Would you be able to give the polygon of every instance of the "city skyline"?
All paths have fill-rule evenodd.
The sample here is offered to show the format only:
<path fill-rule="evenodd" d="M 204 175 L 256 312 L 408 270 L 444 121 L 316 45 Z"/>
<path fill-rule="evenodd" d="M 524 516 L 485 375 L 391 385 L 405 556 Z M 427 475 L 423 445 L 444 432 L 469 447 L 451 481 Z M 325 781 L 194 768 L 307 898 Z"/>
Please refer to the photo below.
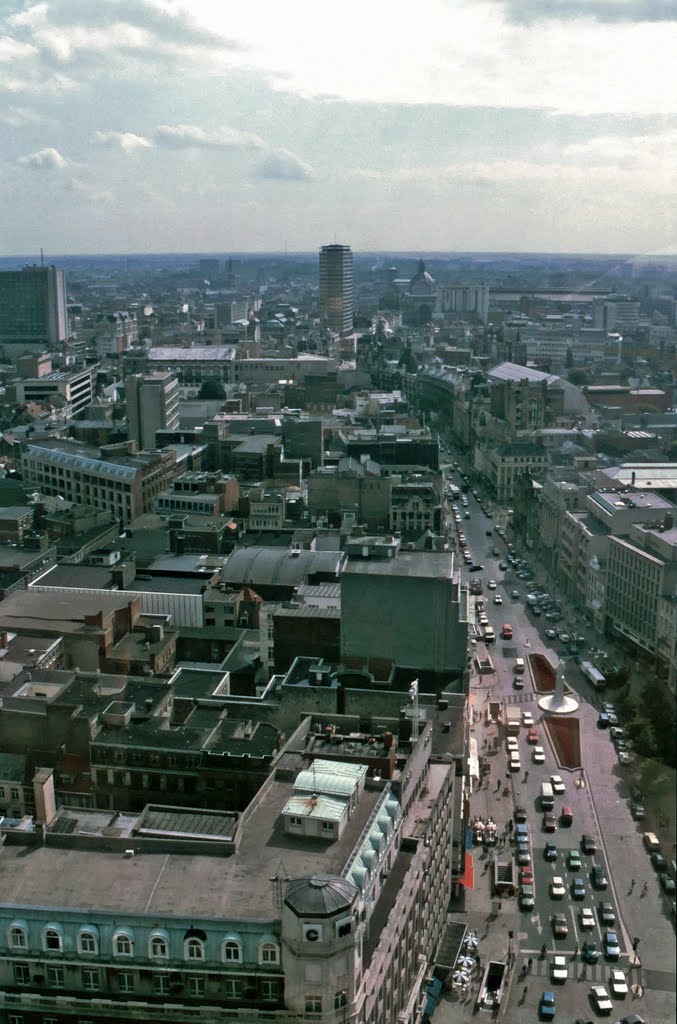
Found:
<path fill-rule="evenodd" d="M 6 212 L 0 254 L 46 252 L 315 251 L 335 237 L 355 250 L 676 253 L 677 87 L 671 59 L 677 43 L 677 13 L 662 0 L 541 3 L 536 0 L 428 1 L 414 12 L 408 5 L 383 3 L 334 5 L 298 0 L 294 19 L 281 17 L 279 5 L 263 0 L 230 18 L 219 5 L 162 0 L 84 5 L 73 0 L 39 3 L 17 0 L 0 21 L 0 138 L 3 150 L 0 196 Z"/>

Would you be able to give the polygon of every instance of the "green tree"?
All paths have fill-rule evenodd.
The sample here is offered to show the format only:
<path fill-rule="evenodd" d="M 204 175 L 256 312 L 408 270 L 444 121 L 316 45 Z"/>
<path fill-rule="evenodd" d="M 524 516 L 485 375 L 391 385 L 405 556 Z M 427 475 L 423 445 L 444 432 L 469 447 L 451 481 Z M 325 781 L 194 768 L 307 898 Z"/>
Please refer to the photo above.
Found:
<path fill-rule="evenodd" d="M 215 378 L 211 378 L 206 380 L 202 383 L 198 398 L 205 400 L 221 399 L 225 398 L 225 391 L 221 382 Z"/>
<path fill-rule="evenodd" d="M 642 757 L 649 758 L 656 758 L 658 751 L 655 737 L 648 721 L 642 717 L 636 717 L 626 725 L 625 731 L 637 754 Z"/>
<path fill-rule="evenodd" d="M 568 380 L 573 384 L 579 387 L 585 386 L 588 382 L 588 376 L 584 370 L 579 368 L 573 368 L 568 374 Z"/>

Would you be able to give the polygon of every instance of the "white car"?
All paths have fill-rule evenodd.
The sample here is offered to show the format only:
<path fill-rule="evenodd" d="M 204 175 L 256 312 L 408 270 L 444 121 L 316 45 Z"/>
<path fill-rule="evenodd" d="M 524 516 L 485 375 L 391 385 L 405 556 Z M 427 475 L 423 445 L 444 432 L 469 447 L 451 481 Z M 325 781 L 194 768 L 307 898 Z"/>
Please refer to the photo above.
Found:
<path fill-rule="evenodd" d="M 535 746 L 532 750 L 532 758 L 533 762 L 537 764 L 541 764 L 545 762 L 545 757 L 544 750 L 542 746 Z"/>
<path fill-rule="evenodd" d="M 567 962 L 565 956 L 560 955 L 556 955 L 551 962 L 551 978 L 553 982 L 557 981 L 562 982 L 567 981 L 568 973 Z"/>
<path fill-rule="evenodd" d="M 626 751 L 620 751 L 618 755 L 618 760 L 620 765 L 626 766 L 632 763 L 632 756 Z"/>
<path fill-rule="evenodd" d="M 586 930 L 594 930 L 596 923 L 594 914 L 591 908 L 582 907 L 579 916 L 581 929 Z"/>
<path fill-rule="evenodd" d="M 531 712 L 525 711 L 522 714 L 522 722 L 523 726 L 528 727 L 532 727 L 534 724 L 533 714 Z"/>
<path fill-rule="evenodd" d="M 496 589 L 497 584 L 495 580 L 491 579 L 487 582 L 488 589 L 492 590 Z"/>
<path fill-rule="evenodd" d="M 493 599 L 493 603 L 496 605 L 501 605 L 503 602 L 501 595 L 496 594 Z"/>
<path fill-rule="evenodd" d="M 517 752 L 519 751 L 519 746 L 517 738 L 512 736 L 507 738 L 506 744 L 507 746 L 507 750 L 509 753 L 514 751 Z"/>
<path fill-rule="evenodd" d="M 596 985 L 591 986 L 591 994 L 597 1010 L 600 1013 L 610 1013 L 613 1008 L 613 1004 L 604 986 Z"/>
<path fill-rule="evenodd" d="M 554 876 L 550 886 L 550 894 L 553 899 L 562 899 L 566 894 L 566 889 L 562 877 L 558 876 Z"/>
<path fill-rule="evenodd" d="M 509 766 L 510 771 L 521 771 L 521 762 L 519 752 L 512 751 L 510 755 Z"/>
<path fill-rule="evenodd" d="M 609 982 L 612 994 L 618 998 L 623 998 L 629 993 L 628 985 L 626 977 L 623 971 L 619 969 L 611 971 Z"/>
<path fill-rule="evenodd" d="M 558 775 L 551 775 L 550 781 L 554 794 L 561 795 L 565 793 L 566 788 L 561 777 Z"/>

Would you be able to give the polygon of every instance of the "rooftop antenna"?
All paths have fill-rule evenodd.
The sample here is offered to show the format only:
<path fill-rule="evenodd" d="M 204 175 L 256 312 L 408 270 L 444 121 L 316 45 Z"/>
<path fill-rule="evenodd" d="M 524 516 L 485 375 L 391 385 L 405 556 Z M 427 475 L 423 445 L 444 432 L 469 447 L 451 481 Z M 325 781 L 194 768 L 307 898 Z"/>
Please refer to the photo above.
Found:
<path fill-rule="evenodd" d="M 40 253 L 40 264 L 42 268 L 44 265 L 44 254 L 43 249 L 41 246 Z"/>
<path fill-rule="evenodd" d="M 412 739 L 416 742 L 419 737 L 419 680 L 414 678 L 409 690 L 409 694 L 412 700 L 413 706 Z"/>

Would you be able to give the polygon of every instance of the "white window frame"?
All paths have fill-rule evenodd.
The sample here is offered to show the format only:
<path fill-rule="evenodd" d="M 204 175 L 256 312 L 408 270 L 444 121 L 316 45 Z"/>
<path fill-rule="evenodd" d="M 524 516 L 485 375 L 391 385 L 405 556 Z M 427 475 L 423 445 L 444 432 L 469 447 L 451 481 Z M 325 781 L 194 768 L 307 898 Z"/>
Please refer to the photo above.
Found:
<path fill-rule="evenodd" d="M 100 991 L 101 985 L 101 978 L 99 969 L 91 967 L 82 967 L 81 972 L 83 990 L 89 992 Z"/>
<path fill-rule="evenodd" d="M 193 962 L 203 962 L 206 958 L 205 944 L 203 940 L 195 936 L 191 936 L 184 941 L 184 959 Z M 196 956 L 194 950 L 198 951 Z"/>
<path fill-rule="evenodd" d="M 134 956 L 134 939 L 132 934 L 125 930 L 119 930 L 114 933 L 112 942 L 113 948 L 113 957 L 130 958 Z M 121 949 L 120 945 L 124 943 L 129 945 L 129 950 Z"/>
<path fill-rule="evenodd" d="M 117 977 L 118 987 L 120 992 L 129 993 L 135 991 L 135 976 L 133 971 L 119 971 Z"/>
<path fill-rule="evenodd" d="M 159 935 L 151 935 L 149 942 L 149 959 L 165 961 L 169 959 L 169 943 L 165 936 Z M 155 943 L 162 943 L 164 951 L 162 954 L 155 951 L 154 946 Z"/>
<path fill-rule="evenodd" d="M 279 944 L 266 940 L 259 945 L 259 965 L 279 964 L 280 960 Z"/>
<path fill-rule="evenodd" d="M 199 998 L 204 996 L 206 988 L 205 981 L 205 977 L 202 975 L 193 975 L 188 977 L 188 985 L 189 995 L 192 997 Z"/>
<path fill-rule="evenodd" d="M 98 935 L 90 928 L 83 928 L 78 932 L 77 939 L 77 945 L 78 953 L 82 955 L 97 955 L 99 951 L 99 946 Z M 94 948 L 90 949 L 85 949 L 85 942 L 91 942 Z"/>
<path fill-rule="evenodd" d="M 222 944 L 222 962 L 227 963 L 243 963 L 242 948 L 241 943 L 234 939 L 225 939 Z M 228 949 L 232 949 L 236 955 L 232 956 L 227 955 Z"/>
<path fill-rule="evenodd" d="M 59 964 L 46 964 L 46 972 L 47 982 L 50 987 L 59 988 L 65 988 L 65 976 L 64 967 Z"/>
<path fill-rule="evenodd" d="M 43 928 L 42 933 L 42 947 L 44 952 L 63 952 L 63 933 L 60 928 L 53 925 L 48 925 Z M 57 946 L 48 945 L 49 937 L 56 936 L 58 942 Z"/>
<path fill-rule="evenodd" d="M 14 950 L 18 949 L 25 950 L 29 949 L 28 940 L 28 935 L 26 929 L 19 925 L 12 925 L 9 930 L 8 943 L 10 949 Z M 20 942 L 15 942 L 15 938 L 19 937 L 23 940 Z"/>

